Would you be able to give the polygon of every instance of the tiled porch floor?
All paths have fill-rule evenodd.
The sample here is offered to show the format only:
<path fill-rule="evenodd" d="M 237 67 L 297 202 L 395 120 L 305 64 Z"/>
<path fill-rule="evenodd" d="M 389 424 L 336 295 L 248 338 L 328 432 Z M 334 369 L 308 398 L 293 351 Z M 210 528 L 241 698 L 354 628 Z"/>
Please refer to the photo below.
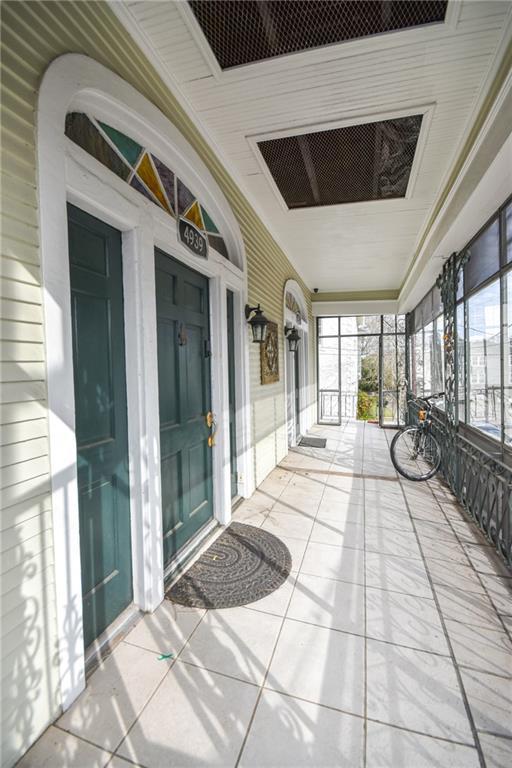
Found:
<path fill-rule="evenodd" d="M 268 529 L 285 540 L 293 556 L 293 574 L 276 593 L 247 607 L 208 612 L 180 608 L 165 601 L 154 614 L 145 616 L 90 678 L 86 692 L 24 758 L 21 766 L 95 766 L 165 768 L 172 766 L 341 767 L 394 768 L 512 766 L 512 647 L 506 629 L 512 630 L 511 578 L 438 480 L 420 484 L 399 481 L 388 458 L 389 434 L 372 425 L 349 423 L 342 427 L 316 428 L 312 431 L 329 439 L 326 450 L 295 449 L 236 512 L 235 519 Z M 159 653 L 177 653 L 176 661 L 158 660 Z"/>

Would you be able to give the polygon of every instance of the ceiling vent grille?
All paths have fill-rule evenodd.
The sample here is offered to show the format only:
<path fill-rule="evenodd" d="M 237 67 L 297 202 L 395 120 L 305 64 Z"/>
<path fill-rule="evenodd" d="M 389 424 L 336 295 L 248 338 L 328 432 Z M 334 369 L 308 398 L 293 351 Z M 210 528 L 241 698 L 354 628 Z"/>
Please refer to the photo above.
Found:
<path fill-rule="evenodd" d="M 445 17 L 448 0 L 189 0 L 189 4 L 222 69 L 226 69 L 291 53 L 388 32 L 442 22 Z"/>
<path fill-rule="evenodd" d="M 422 122 L 422 114 L 257 142 L 258 146 L 273 178 L 287 206 L 291 209 L 404 197 L 406 192 Z"/>

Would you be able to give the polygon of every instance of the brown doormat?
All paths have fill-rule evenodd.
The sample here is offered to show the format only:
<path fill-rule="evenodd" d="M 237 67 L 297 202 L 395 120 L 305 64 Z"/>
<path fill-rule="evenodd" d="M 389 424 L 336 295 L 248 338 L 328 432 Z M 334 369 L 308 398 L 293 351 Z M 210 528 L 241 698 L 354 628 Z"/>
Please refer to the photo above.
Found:
<path fill-rule="evenodd" d="M 259 600 L 275 591 L 287 578 L 291 570 L 292 560 L 289 550 L 283 542 L 271 533 L 249 525 L 233 522 L 212 544 L 189 569 L 166 593 L 166 598 L 172 601 L 186 606 L 213 609 L 226 608 L 245 605 Z"/>
<path fill-rule="evenodd" d="M 322 448 L 326 447 L 326 438 L 305 437 L 300 440 L 299 447 Z"/>

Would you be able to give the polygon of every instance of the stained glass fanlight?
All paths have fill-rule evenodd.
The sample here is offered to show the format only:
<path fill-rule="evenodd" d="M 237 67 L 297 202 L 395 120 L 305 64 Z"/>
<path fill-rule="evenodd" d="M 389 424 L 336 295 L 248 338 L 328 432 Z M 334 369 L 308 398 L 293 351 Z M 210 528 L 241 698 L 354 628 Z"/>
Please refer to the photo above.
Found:
<path fill-rule="evenodd" d="M 223 256 L 229 260 L 229 255 L 225 242 L 211 217 L 193 193 L 172 170 L 148 149 L 117 129 L 89 115 L 79 112 L 70 112 L 66 118 L 65 133 L 70 139 L 145 197 L 174 218 L 181 217 L 187 220 L 204 233 L 210 246 Z"/>

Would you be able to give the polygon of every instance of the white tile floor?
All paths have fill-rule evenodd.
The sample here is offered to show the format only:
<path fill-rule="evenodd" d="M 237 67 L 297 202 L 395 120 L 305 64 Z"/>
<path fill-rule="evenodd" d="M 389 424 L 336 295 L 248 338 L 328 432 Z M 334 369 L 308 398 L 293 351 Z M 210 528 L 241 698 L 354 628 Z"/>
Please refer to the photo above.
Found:
<path fill-rule="evenodd" d="M 248 606 L 221 611 L 185 609 L 165 601 L 153 615 L 144 617 L 89 679 L 87 689 L 71 709 L 32 748 L 19 765 L 127 768 L 135 764 L 149 768 L 217 766 L 289 767 L 444 768 L 509 768 L 512 764 L 512 579 L 439 481 L 417 484 L 399 481 L 388 459 L 389 434 L 372 425 L 351 422 L 341 427 L 315 428 L 313 433 L 329 438 L 326 450 L 295 449 L 236 512 L 235 519 L 264 528 L 281 537 L 292 553 L 293 569 L 289 579 L 273 594 Z M 176 660 L 159 660 L 160 653 L 175 653 Z"/>

